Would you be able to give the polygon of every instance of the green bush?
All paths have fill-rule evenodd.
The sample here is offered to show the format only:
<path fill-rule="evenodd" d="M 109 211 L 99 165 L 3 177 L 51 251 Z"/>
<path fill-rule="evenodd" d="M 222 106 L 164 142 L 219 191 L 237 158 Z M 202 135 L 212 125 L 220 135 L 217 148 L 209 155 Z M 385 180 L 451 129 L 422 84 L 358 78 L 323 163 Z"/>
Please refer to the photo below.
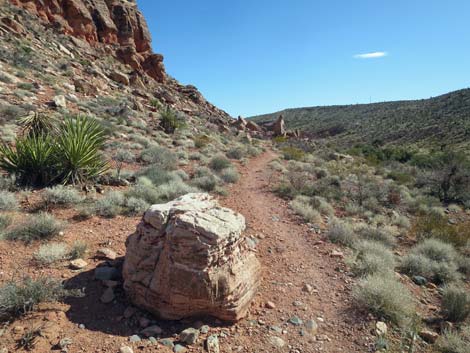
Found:
<path fill-rule="evenodd" d="M 0 289 L 0 320 L 8 320 L 24 314 L 33 310 L 36 305 L 44 302 L 57 300 L 63 297 L 65 294 L 62 284 L 56 280 L 48 278 L 40 278 L 36 280 L 30 278 L 26 278 L 19 282 L 10 281 L 5 283 Z"/>
<path fill-rule="evenodd" d="M 125 198 L 122 192 L 116 191 L 111 191 L 102 198 L 95 203 L 95 213 L 102 217 L 111 218 L 115 217 L 123 211 L 123 207 L 125 204 Z"/>
<path fill-rule="evenodd" d="M 165 133 L 169 134 L 173 134 L 176 130 L 176 129 L 181 128 L 184 124 L 182 120 L 178 117 L 177 113 L 169 108 L 168 108 L 163 112 L 161 113 L 160 124 L 161 128 L 163 129 Z"/>
<path fill-rule="evenodd" d="M 143 214 L 150 206 L 145 200 L 136 198 L 135 197 L 131 197 L 126 200 L 126 212 L 131 215 Z"/>
<path fill-rule="evenodd" d="M 142 151 L 140 158 L 142 161 L 148 164 L 154 164 L 162 169 L 167 170 L 172 170 L 176 169 L 177 165 L 178 158 L 176 154 L 168 149 L 164 147 L 158 146 L 153 146 Z"/>
<path fill-rule="evenodd" d="M 366 276 L 378 273 L 388 273 L 393 272 L 395 265 L 395 259 L 393 253 L 385 246 L 381 243 L 374 241 L 362 241 L 355 245 L 355 256 L 351 268 L 353 273 L 357 276 Z"/>
<path fill-rule="evenodd" d="M 381 273 L 377 273 L 367 277 L 359 282 L 353 292 L 353 296 L 356 306 L 360 309 L 366 310 L 377 316 L 387 319 L 398 325 L 404 325 L 414 312 L 415 310 L 412 296 L 406 287 L 396 280 L 393 276 Z"/>
<path fill-rule="evenodd" d="M 196 135 L 194 138 L 194 143 L 196 148 L 202 148 L 206 146 L 211 143 L 211 139 L 209 136 L 205 135 Z"/>
<path fill-rule="evenodd" d="M 48 240 L 58 236 L 64 227 L 64 223 L 56 219 L 53 215 L 46 213 L 39 213 L 41 214 L 28 216 L 28 218 L 24 222 L 17 225 L 7 231 L 4 235 L 5 239 L 10 240 L 16 240 L 23 241 L 27 243 L 37 240 Z"/>
<path fill-rule="evenodd" d="M 369 240 L 379 242 L 389 247 L 394 247 L 396 243 L 396 238 L 385 229 L 375 227 L 365 226 L 358 229 L 358 234 L 361 239 Z"/>
<path fill-rule="evenodd" d="M 444 243 L 436 239 L 427 239 L 413 247 L 408 255 L 405 256 L 400 267 L 406 273 L 412 275 L 418 275 L 437 283 L 441 283 L 453 281 L 459 278 L 457 262 L 459 255 L 451 244 Z"/>
<path fill-rule="evenodd" d="M 0 231 L 2 231 L 8 227 L 12 222 L 12 220 L 11 216 L 3 214 L 0 214 Z"/>
<path fill-rule="evenodd" d="M 245 155 L 246 153 L 245 149 L 241 147 L 236 147 L 229 149 L 226 154 L 227 157 L 231 159 L 241 160 Z"/>
<path fill-rule="evenodd" d="M 294 160 L 299 161 L 303 160 L 305 156 L 305 152 L 302 150 L 298 148 L 289 146 L 284 146 L 281 150 L 284 159 L 289 160 Z"/>
<path fill-rule="evenodd" d="M 10 211 L 14 210 L 18 208 L 18 203 L 14 193 L 6 191 L 0 191 L 0 210 L 3 211 Z"/>
<path fill-rule="evenodd" d="M 168 183 L 160 185 L 157 189 L 158 194 L 160 202 L 166 202 L 171 201 L 180 196 L 190 193 L 199 192 L 200 190 L 194 187 L 188 185 L 180 180 L 175 180 Z"/>
<path fill-rule="evenodd" d="M 217 172 L 227 168 L 231 167 L 231 162 L 225 156 L 221 155 L 216 155 L 210 160 L 209 165 L 209 166 L 212 170 L 217 171 Z"/>
<path fill-rule="evenodd" d="M 322 197 L 319 196 L 315 196 L 311 198 L 310 202 L 311 206 L 320 212 L 320 213 L 328 216 L 331 217 L 335 215 L 335 209 Z"/>
<path fill-rule="evenodd" d="M 45 189 L 42 195 L 43 202 L 47 205 L 71 205 L 79 203 L 83 201 L 84 197 L 74 188 L 60 185 L 54 187 Z"/>
<path fill-rule="evenodd" d="M 34 255 L 34 259 L 39 263 L 43 265 L 50 265 L 56 262 L 66 259 L 68 255 L 68 249 L 66 244 L 60 243 L 52 243 L 48 244 L 41 245 L 39 249 Z"/>
<path fill-rule="evenodd" d="M 443 291 L 442 304 L 442 311 L 445 318 L 450 321 L 456 322 L 460 322 L 465 320 L 469 316 L 470 312 L 470 296 L 467 292 L 465 288 L 458 288 L 455 286 L 446 286 Z"/>
<path fill-rule="evenodd" d="M 220 176 L 222 180 L 226 183 L 235 183 L 239 180 L 240 176 L 236 169 L 234 168 L 229 168 L 231 167 L 223 169 L 220 173 Z"/>
<path fill-rule="evenodd" d="M 357 236 L 352 228 L 350 224 L 337 220 L 333 220 L 329 227 L 327 235 L 328 239 L 333 243 L 337 243 L 343 245 L 351 247 L 357 240 Z"/>
<path fill-rule="evenodd" d="M 213 191 L 214 191 L 217 186 L 219 183 L 219 179 L 214 175 L 207 175 L 203 176 L 197 177 L 191 180 L 191 184 L 200 189 L 208 192 Z"/>

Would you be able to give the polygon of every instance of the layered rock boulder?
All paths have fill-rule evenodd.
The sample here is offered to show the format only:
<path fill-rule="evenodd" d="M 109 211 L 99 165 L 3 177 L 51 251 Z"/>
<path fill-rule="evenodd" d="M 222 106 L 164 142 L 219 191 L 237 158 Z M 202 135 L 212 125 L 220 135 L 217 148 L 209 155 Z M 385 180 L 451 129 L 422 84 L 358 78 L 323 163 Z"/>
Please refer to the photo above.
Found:
<path fill-rule="evenodd" d="M 257 290 L 260 276 L 260 265 L 253 252 L 249 250 L 242 233 L 245 228 L 245 220 L 243 216 L 229 209 L 221 207 L 209 194 L 197 193 L 186 195 L 170 203 L 151 206 L 144 215 L 135 233 L 130 236 L 125 244 L 127 248 L 123 270 L 124 287 L 131 301 L 136 305 L 149 311 L 163 319 L 181 319 L 187 317 L 210 315 L 225 321 L 237 321 L 246 314 L 250 303 Z"/>

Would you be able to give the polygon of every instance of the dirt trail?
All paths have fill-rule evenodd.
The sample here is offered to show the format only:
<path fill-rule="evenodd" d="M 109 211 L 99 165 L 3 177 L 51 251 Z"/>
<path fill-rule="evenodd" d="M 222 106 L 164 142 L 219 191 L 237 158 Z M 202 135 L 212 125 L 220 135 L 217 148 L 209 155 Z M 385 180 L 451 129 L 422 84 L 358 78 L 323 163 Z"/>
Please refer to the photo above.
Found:
<path fill-rule="evenodd" d="M 269 341 L 272 336 L 281 337 L 287 344 L 278 351 L 293 352 L 367 352 L 373 344 L 373 339 L 363 317 L 352 311 L 350 307 L 352 280 L 344 272 L 343 259 L 330 256 L 335 246 L 322 240 L 320 236 L 299 221 L 290 211 L 286 202 L 273 194 L 271 188 L 274 181 L 273 172 L 267 164 L 277 156 L 270 150 L 253 159 L 245 166 L 240 169 L 242 177 L 239 183 L 232 188 L 229 196 L 221 201 L 223 205 L 231 208 L 243 214 L 247 221 L 247 235 L 260 239 L 256 249 L 263 266 L 263 277 L 259 295 L 247 323 L 252 325 L 250 344 L 240 337 L 241 343 L 249 352 L 274 351 L 273 347 Z M 304 326 L 295 326 L 288 322 L 295 315 L 305 322 L 312 319 L 316 321 L 319 327 L 318 332 L 315 336 L 301 332 Z M 269 300 L 275 304 L 275 309 L 268 309 L 264 306 Z M 304 288 L 307 283 L 314 289 L 309 293 Z M 269 328 L 275 325 L 275 331 Z M 288 332 L 279 332 L 279 328 Z"/>

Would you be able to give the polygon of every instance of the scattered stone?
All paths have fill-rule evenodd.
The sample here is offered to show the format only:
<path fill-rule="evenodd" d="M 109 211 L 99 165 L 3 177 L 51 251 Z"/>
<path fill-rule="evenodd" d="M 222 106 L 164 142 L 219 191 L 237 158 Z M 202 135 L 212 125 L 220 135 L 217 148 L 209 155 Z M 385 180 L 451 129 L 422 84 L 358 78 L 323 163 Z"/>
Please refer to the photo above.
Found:
<path fill-rule="evenodd" d="M 200 332 L 203 334 L 207 334 L 209 332 L 210 328 L 208 325 L 204 325 L 200 327 Z"/>
<path fill-rule="evenodd" d="M 304 284 L 303 288 L 302 289 L 304 292 L 311 293 L 313 292 L 313 288 L 312 286 L 308 284 Z"/>
<path fill-rule="evenodd" d="M 174 353 L 183 353 L 187 351 L 187 348 L 180 344 L 176 344 L 173 349 Z"/>
<path fill-rule="evenodd" d="M 314 335 L 317 334 L 318 328 L 318 324 L 313 320 L 307 320 L 305 324 L 305 328 L 308 334 Z"/>
<path fill-rule="evenodd" d="M 109 77 L 113 80 L 124 85 L 129 85 L 129 78 L 126 74 L 116 71 L 114 71 L 110 73 Z"/>
<path fill-rule="evenodd" d="M 270 326 L 270 330 L 271 330 L 277 333 L 281 334 L 282 332 L 282 328 L 278 326 Z"/>
<path fill-rule="evenodd" d="M 187 328 L 180 333 L 179 338 L 180 341 L 186 344 L 191 345 L 197 342 L 199 335 L 200 331 L 194 328 Z"/>
<path fill-rule="evenodd" d="M 20 334 L 24 332 L 25 328 L 22 326 L 14 326 L 12 330 L 14 334 Z"/>
<path fill-rule="evenodd" d="M 304 304 L 300 301 L 294 301 L 293 304 L 293 306 L 298 307 L 304 306 L 302 305 Z"/>
<path fill-rule="evenodd" d="M 436 341 L 439 337 L 438 333 L 425 329 L 426 330 L 421 330 L 419 333 L 419 335 L 425 342 L 430 343 L 432 344 L 436 342 Z"/>
<path fill-rule="evenodd" d="M 206 339 L 206 343 L 205 346 L 208 353 L 220 353 L 220 350 L 218 336 L 216 335 L 211 335 Z"/>
<path fill-rule="evenodd" d="M 127 346 L 122 346 L 119 351 L 121 353 L 134 353 L 132 348 Z"/>
<path fill-rule="evenodd" d="M 65 352 L 68 348 L 73 342 L 71 338 L 65 337 L 59 341 L 59 348 L 64 351 L 65 349 Z"/>
<path fill-rule="evenodd" d="M 111 280 L 115 279 L 119 277 L 119 273 L 115 268 L 111 267 L 105 267 L 99 267 L 95 269 L 95 279 L 100 280 Z"/>
<path fill-rule="evenodd" d="M 287 321 L 290 323 L 295 326 L 299 326 L 303 324 L 303 322 L 299 317 L 295 316 L 291 318 Z"/>
<path fill-rule="evenodd" d="M 133 335 L 129 337 L 129 340 L 131 343 L 140 342 L 141 340 L 140 336 L 136 335 Z"/>
<path fill-rule="evenodd" d="M 174 345 L 173 341 L 167 338 L 164 338 L 159 341 L 162 345 L 171 349 L 175 348 L 174 347 Z"/>
<path fill-rule="evenodd" d="M 80 329 L 85 329 L 85 325 L 83 324 L 79 324 L 78 327 Z"/>
<path fill-rule="evenodd" d="M 344 253 L 340 251 L 334 250 L 331 253 L 331 257 L 336 258 L 344 258 Z"/>
<path fill-rule="evenodd" d="M 387 334 L 388 328 L 385 322 L 379 321 L 377 321 L 375 327 L 375 331 L 378 336 L 384 336 Z"/>
<path fill-rule="evenodd" d="M 265 307 L 269 309 L 275 309 L 276 307 L 276 306 L 272 301 L 268 301 L 267 303 L 266 301 Z"/>
<path fill-rule="evenodd" d="M 158 336 L 162 334 L 163 332 L 163 331 L 160 327 L 156 325 L 151 325 L 153 326 L 150 326 L 141 331 L 141 334 L 147 337 L 154 336 Z"/>
<path fill-rule="evenodd" d="M 111 303 L 115 298 L 115 296 L 113 288 L 107 287 L 109 288 L 106 288 L 101 297 L 100 300 L 102 303 L 107 304 Z"/>
<path fill-rule="evenodd" d="M 412 277 L 413 282 L 418 285 L 420 286 L 425 285 L 426 285 L 427 281 L 427 279 L 426 278 L 421 276 L 416 275 Z"/>
<path fill-rule="evenodd" d="M 149 336 L 149 341 L 154 345 L 158 344 L 158 342 L 156 338 L 152 336 L 150 338 Z"/>
<path fill-rule="evenodd" d="M 54 106 L 60 108 L 66 108 L 67 106 L 65 96 L 61 95 L 58 95 L 53 98 L 53 100 Z"/>
<path fill-rule="evenodd" d="M 237 321 L 246 315 L 259 284 L 260 272 L 260 265 L 254 253 L 245 248 L 242 233 L 245 228 L 245 220 L 243 216 L 229 209 L 221 207 L 210 195 L 203 193 L 190 193 L 166 204 L 153 205 L 145 213 L 142 221 L 138 226 L 136 232 L 127 239 L 127 248 L 123 270 L 124 288 L 134 304 L 143 308 L 163 319 L 176 320 L 193 316 L 210 315 L 225 321 Z M 215 291 L 221 283 L 225 284 L 223 290 Z"/>
<path fill-rule="evenodd" d="M 285 345 L 285 341 L 284 340 L 280 338 L 275 336 L 271 336 L 270 338 L 269 336 L 269 341 L 274 347 L 278 348 L 278 349 L 283 347 Z"/>
<path fill-rule="evenodd" d="M 76 259 L 70 262 L 70 268 L 74 270 L 80 270 L 86 268 L 88 264 L 87 263 L 87 262 L 82 259 Z"/>
<path fill-rule="evenodd" d="M 108 248 L 101 248 L 97 250 L 97 254 L 96 255 L 101 258 L 103 258 L 109 260 L 114 260 L 118 257 L 117 256 L 116 252 Z"/>

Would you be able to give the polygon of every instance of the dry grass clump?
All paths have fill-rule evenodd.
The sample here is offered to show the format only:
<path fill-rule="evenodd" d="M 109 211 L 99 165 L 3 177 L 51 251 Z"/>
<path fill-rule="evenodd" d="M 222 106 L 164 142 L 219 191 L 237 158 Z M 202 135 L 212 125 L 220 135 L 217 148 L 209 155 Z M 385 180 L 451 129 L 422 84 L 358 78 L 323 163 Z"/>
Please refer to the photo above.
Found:
<path fill-rule="evenodd" d="M 51 188 L 46 188 L 42 194 L 42 198 L 43 202 L 47 205 L 67 205 L 65 206 L 77 204 L 83 201 L 84 197 L 74 188 L 61 185 L 56 186 Z"/>
<path fill-rule="evenodd" d="M 50 265 L 56 262 L 66 259 L 68 255 L 68 249 L 66 244 L 62 243 L 51 243 L 49 244 L 43 244 L 39 249 L 34 255 L 34 259 L 41 265 Z"/>
<path fill-rule="evenodd" d="M 349 223 L 336 219 L 332 221 L 327 234 L 328 239 L 332 242 L 347 246 L 352 247 L 358 238 L 354 231 L 352 227 Z"/>
<path fill-rule="evenodd" d="M 445 331 L 443 335 L 439 338 L 436 344 L 436 348 L 437 352 L 444 353 L 470 353 L 470 326 L 463 326 L 460 330 L 460 332 L 452 330 L 450 331 Z"/>
<path fill-rule="evenodd" d="M 357 276 L 366 276 L 379 273 L 383 274 L 392 273 L 395 267 L 395 259 L 393 253 L 384 245 L 376 241 L 360 241 L 355 246 L 355 254 L 351 266 L 352 272 Z"/>
<path fill-rule="evenodd" d="M 123 193 L 118 191 L 112 191 L 108 193 L 103 197 L 96 202 L 94 207 L 95 209 L 95 213 L 103 217 L 111 218 L 115 217 L 122 212 L 122 209 L 125 204 L 125 198 Z"/>
<path fill-rule="evenodd" d="M 46 213 L 40 213 L 36 215 L 30 215 L 25 221 L 6 231 L 3 237 L 8 240 L 16 240 L 23 241 L 27 243 L 37 240 L 48 240 L 58 236 L 64 227 L 64 223 L 56 219 L 53 215 Z"/>
<path fill-rule="evenodd" d="M 300 215 L 305 221 L 313 223 L 321 223 L 322 219 L 320 213 L 316 210 L 310 205 L 310 199 L 305 196 L 299 195 L 289 204 L 296 214 Z"/>
<path fill-rule="evenodd" d="M 10 215 L 4 214 L 0 214 L 0 231 L 2 231 L 7 228 L 7 227 L 11 225 L 12 221 L 12 217 Z"/>
<path fill-rule="evenodd" d="M 215 155 L 209 162 L 209 167 L 213 170 L 217 172 L 219 172 L 223 170 L 224 169 L 231 167 L 231 163 L 229 159 L 222 155 Z"/>
<path fill-rule="evenodd" d="M 140 159 L 145 163 L 150 164 L 154 164 L 161 168 L 165 170 L 172 170 L 176 169 L 177 165 L 178 158 L 176 154 L 170 150 L 164 147 L 158 146 L 153 146 L 146 149 L 141 152 Z"/>
<path fill-rule="evenodd" d="M 220 172 L 220 178 L 226 183 L 235 183 L 239 180 L 240 176 L 236 169 L 234 168 L 229 167 L 224 169 Z"/>
<path fill-rule="evenodd" d="M 14 210 L 18 208 L 18 202 L 16 198 L 14 193 L 6 191 L 0 191 L 0 210 L 5 211 L 10 211 Z"/>
<path fill-rule="evenodd" d="M 455 286 L 446 286 L 443 291 L 442 306 L 442 311 L 445 318 L 450 321 L 457 322 L 462 322 L 469 316 L 470 312 L 470 296 L 464 288 L 459 288 Z"/>
<path fill-rule="evenodd" d="M 388 247 L 394 247 L 396 243 L 396 240 L 393 234 L 385 228 L 374 227 L 368 226 L 363 226 L 358 229 L 359 238 L 379 242 L 383 244 Z"/>

